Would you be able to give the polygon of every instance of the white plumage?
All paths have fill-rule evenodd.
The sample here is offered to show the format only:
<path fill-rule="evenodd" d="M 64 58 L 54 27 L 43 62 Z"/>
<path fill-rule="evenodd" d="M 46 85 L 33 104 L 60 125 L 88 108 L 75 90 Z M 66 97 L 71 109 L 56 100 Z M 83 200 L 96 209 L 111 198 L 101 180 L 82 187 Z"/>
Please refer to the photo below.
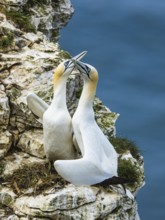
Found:
<path fill-rule="evenodd" d="M 74 147 L 73 142 L 72 134 L 73 132 L 71 118 L 66 105 L 66 84 L 68 76 L 70 75 L 74 68 L 73 60 L 68 60 L 61 63 L 55 70 L 53 79 L 54 89 L 54 94 L 52 102 L 49 106 L 40 98 L 34 94 L 30 94 L 27 98 L 27 102 L 29 107 L 32 111 L 35 114 L 43 120 L 44 145 L 45 154 L 49 160 L 66 159 L 72 159 L 77 158 L 77 154 Z M 81 53 L 73 58 L 78 60 L 82 58 L 86 53 L 86 51 Z"/>
<path fill-rule="evenodd" d="M 83 62 L 76 61 L 76 65 L 78 69 L 82 75 L 84 80 L 84 85 L 82 93 L 80 98 L 78 107 L 73 117 L 72 121 L 74 133 L 78 144 L 82 154 L 82 158 L 75 160 L 57 160 L 54 164 L 55 168 L 60 175 L 65 179 L 70 182 L 76 185 L 92 185 L 101 182 L 106 179 L 110 178 L 117 175 L 117 153 L 112 145 L 107 139 L 97 124 L 94 117 L 93 105 L 93 101 L 95 96 L 98 78 L 98 74 L 96 69 L 90 65 L 82 63 Z"/>

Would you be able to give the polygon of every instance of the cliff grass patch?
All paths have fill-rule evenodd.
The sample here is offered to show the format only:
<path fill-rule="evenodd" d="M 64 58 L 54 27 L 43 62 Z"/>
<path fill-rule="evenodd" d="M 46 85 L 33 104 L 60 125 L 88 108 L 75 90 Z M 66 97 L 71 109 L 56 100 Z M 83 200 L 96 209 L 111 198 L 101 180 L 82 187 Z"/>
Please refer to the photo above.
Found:
<path fill-rule="evenodd" d="M 30 19 L 27 15 L 20 11 L 11 10 L 9 11 L 5 11 L 5 14 L 7 18 L 8 19 L 14 22 L 18 27 L 19 28 L 24 31 L 27 32 L 34 32 L 36 31 L 34 26 L 31 24 Z"/>
<path fill-rule="evenodd" d="M 40 194 L 41 193 L 45 190 L 51 187 L 52 189 L 52 186 L 55 190 L 63 188 L 67 183 L 64 179 L 63 179 L 55 172 L 54 167 L 49 165 L 49 164 L 25 164 L 16 171 L 10 176 L 6 177 L 8 178 L 3 177 L 4 181 L 8 181 L 16 194 L 20 195 L 26 191 L 27 189 L 32 188 L 32 193 L 36 195 Z"/>
<path fill-rule="evenodd" d="M 14 39 L 14 34 L 10 32 L 10 31 L 4 28 L 0 28 L 0 49 L 4 49 L 10 47 L 8 46 L 12 46 Z"/>
<path fill-rule="evenodd" d="M 118 154 L 124 154 L 125 152 L 130 151 L 131 154 L 134 158 L 138 160 L 140 157 L 140 152 L 138 148 L 134 142 L 127 139 L 128 138 L 113 137 L 108 138 L 110 139 L 110 141 L 115 148 Z"/>
<path fill-rule="evenodd" d="M 47 0 L 28 0 L 25 6 L 28 8 L 28 7 L 41 6 L 48 3 Z"/>
<path fill-rule="evenodd" d="M 29 16 L 31 13 L 31 8 L 38 7 L 43 8 L 44 10 L 44 5 L 47 5 L 48 4 L 48 0 L 27 0 L 27 2 L 25 4 L 24 6 L 23 4 L 22 11 L 26 16 Z"/>
<path fill-rule="evenodd" d="M 59 57 L 61 57 L 63 59 L 71 59 L 72 56 L 69 54 L 69 52 L 62 50 L 59 52 Z"/>
<path fill-rule="evenodd" d="M 129 160 L 124 160 L 120 158 L 119 157 L 118 164 L 118 174 L 119 176 L 124 178 L 129 179 L 134 182 L 133 183 L 133 184 L 136 183 L 140 182 L 139 181 L 139 176 L 141 175 L 138 168 L 137 168 L 135 164 L 134 164 Z"/>
<path fill-rule="evenodd" d="M 13 9 L 7 10 L 6 8 L 2 7 L 1 6 L 0 11 L 1 13 L 5 14 L 6 18 L 14 23 L 16 26 L 17 27 L 22 30 L 26 32 L 34 32 L 34 33 L 36 32 L 35 28 L 31 23 L 29 15 L 24 11 L 22 10 L 23 11 L 18 11 Z"/>
<path fill-rule="evenodd" d="M 0 49 L 2 49 L 7 48 L 13 44 L 14 36 L 11 34 L 6 34 L 2 36 L 0 36 Z"/>
<path fill-rule="evenodd" d="M 130 184 L 127 185 L 132 186 L 139 184 L 141 180 L 142 179 L 140 179 L 143 174 L 141 172 L 138 165 L 130 160 L 123 159 L 122 160 L 121 155 L 129 151 L 133 157 L 137 160 L 137 163 L 140 159 L 140 152 L 138 148 L 133 141 L 128 140 L 127 138 L 115 137 L 109 137 L 110 141 L 115 148 L 116 152 L 119 154 L 118 163 L 118 175 L 121 177 L 132 180 L 134 182 Z"/>

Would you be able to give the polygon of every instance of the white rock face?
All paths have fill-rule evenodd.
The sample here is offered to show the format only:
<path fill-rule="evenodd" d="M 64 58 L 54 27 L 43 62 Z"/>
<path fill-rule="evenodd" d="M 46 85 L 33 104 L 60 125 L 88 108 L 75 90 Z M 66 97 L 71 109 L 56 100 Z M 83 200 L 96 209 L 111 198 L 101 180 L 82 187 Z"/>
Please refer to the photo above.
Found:
<path fill-rule="evenodd" d="M 4 86 L 2 85 L 1 87 L 2 91 L 0 91 L 0 118 L 1 130 L 2 128 L 6 129 L 8 125 L 9 121 L 10 114 L 9 101 L 9 100 L 6 94 L 3 90 L 4 90 Z"/>
<path fill-rule="evenodd" d="M 45 154 L 43 146 L 43 131 L 40 129 L 33 129 L 35 130 L 26 131 L 22 134 L 20 136 L 19 143 L 18 141 L 17 147 L 21 149 L 21 150 L 39 158 L 44 158 L 45 156 Z"/>
<path fill-rule="evenodd" d="M 132 195 L 132 199 L 126 195 L 122 192 L 121 188 L 108 188 L 105 190 L 104 188 L 81 186 L 83 187 L 76 187 L 70 184 L 66 188 L 52 194 L 41 195 L 34 197 L 33 196 L 29 197 L 25 196 L 17 199 L 14 206 L 14 209 L 21 213 L 25 213 L 31 216 L 47 217 L 50 219 L 87 219 L 91 220 L 98 219 L 135 219 L 136 213 L 136 204 Z M 134 207 L 131 214 L 133 216 L 131 217 L 128 211 Z M 126 207 L 123 209 L 123 205 Z"/>
<path fill-rule="evenodd" d="M 4 157 L 10 148 L 12 144 L 12 134 L 8 131 L 7 130 L 5 131 L 0 129 L 0 158 Z"/>
<path fill-rule="evenodd" d="M 36 1 L 28 0 L 1 0 L 1 3 L 6 6 L 7 10 L 11 9 L 25 13 L 29 18 L 31 22 L 32 25 L 34 25 L 35 29 L 44 33 L 47 37 L 49 39 L 56 41 L 59 39 L 59 33 L 60 29 L 66 25 L 70 19 L 74 12 L 74 10 L 70 1 L 68 0 L 57 1 L 51 0 L 45 0 L 39 1 L 41 0 Z M 6 23 L 5 26 L 7 25 Z"/>

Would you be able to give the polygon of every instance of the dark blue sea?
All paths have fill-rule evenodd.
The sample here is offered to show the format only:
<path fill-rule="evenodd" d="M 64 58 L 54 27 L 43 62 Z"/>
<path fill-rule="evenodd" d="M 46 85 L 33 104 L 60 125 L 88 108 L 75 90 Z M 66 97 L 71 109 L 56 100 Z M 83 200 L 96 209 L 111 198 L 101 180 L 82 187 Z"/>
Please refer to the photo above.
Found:
<path fill-rule="evenodd" d="M 165 0 L 71 0 L 76 12 L 67 26 L 61 31 L 61 48 L 68 51 L 73 55 L 75 55 L 84 50 L 88 51 L 84 61 L 91 64 L 97 68 L 99 73 L 99 81 L 97 95 L 112 111 L 120 113 L 120 116 L 117 122 L 117 135 L 127 137 L 135 142 L 139 147 L 144 158 L 145 166 L 146 184 L 144 188 L 139 191 L 137 198 L 138 204 L 138 208 L 141 220 L 165 220 Z"/>

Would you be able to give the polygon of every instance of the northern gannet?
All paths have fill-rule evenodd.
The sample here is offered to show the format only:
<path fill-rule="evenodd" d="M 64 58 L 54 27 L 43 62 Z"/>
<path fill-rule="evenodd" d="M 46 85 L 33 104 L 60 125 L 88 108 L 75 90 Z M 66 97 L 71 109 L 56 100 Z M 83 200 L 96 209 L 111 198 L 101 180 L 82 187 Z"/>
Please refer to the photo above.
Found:
<path fill-rule="evenodd" d="M 44 149 L 46 156 L 50 161 L 60 159 L 73 159 L 77 157 L 76 152 L 74 148 L 72 135 L 73 133 L 72 125 L 71 121 L 71 117 L 68 111 L 66 103 L 66 84 L 68 76 L 70 75 L 74 68 L 74 63 L 71 59 L 63 62 L 58 65 L 54 72 L 53 80 L 54 88 L 54 94 L 52 102 L 49 107 L 41 98 L 34 94 L 30 94 L 27 98 L 28 105 L 34 114 L 35 114 L 43 120 L 44 147 Z M 86 54 L 86 50 L 73 58 L 79 60 Z"/>
<path fill-rule="evenodd" d="M 83 63 L 79 61 L 75 61 L 78 69 L 83 76 L 84 84 L 83 89 L 76 112 L 75 113 L 72 120 L 73 128 L 76 139 L 82 154 L 82 158 L 74 160 L 59 160 L 55 161 L 54 166 L 57 171 L 63 178 L 72 183 L 76 185 L 93 185 L 104 181 L 117 175 L 118 161 L 118 156 L 114 148 L 105 136 L 97 124 L 95 120 L 93 108 L 93 102 L 95 95 L 97 86 L 98 78 L 98 73 L 96 69 L 92 66 L 88 64 Z"/>

